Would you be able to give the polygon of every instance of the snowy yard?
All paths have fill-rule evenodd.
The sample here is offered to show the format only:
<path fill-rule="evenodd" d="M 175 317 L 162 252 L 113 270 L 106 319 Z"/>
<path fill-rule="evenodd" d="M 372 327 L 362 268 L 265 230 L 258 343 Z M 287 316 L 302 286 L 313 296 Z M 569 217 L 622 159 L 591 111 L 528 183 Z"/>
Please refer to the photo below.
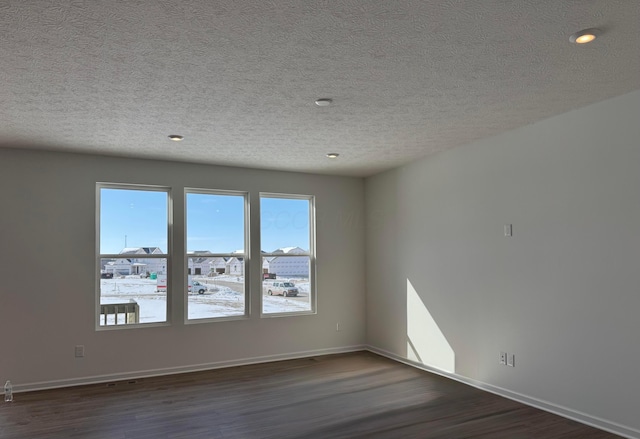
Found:
<path fill-rule="evenodd" d="M 243 316 L 244 309 L 243 279 L 232 276 L 221 275 L 211 278 L 193 276 L 194 280 L 206 285 L 210 290 L 203 294 L 188 294 L 188 319 L 202 319 L 220 317 Z M 128 276 L 123 278 L 101 279 L 100 283 L 101 293 L 101 304 L 125 303 L 131 300 L 137 302 L 140 308 L 140 323 L 159 322 L 166 321 L 166 292 L 157 292 L 157 281 L 133 276 Z M 300 292 L 298 297 L 267 296 L 263 291 L 262 298 L 263 314 L 307 311 L 311 310 L 308 281 L 299 282 L 295 282 Z M 274 280 L 267 280 L 264 285 L 270 284 Z"/>

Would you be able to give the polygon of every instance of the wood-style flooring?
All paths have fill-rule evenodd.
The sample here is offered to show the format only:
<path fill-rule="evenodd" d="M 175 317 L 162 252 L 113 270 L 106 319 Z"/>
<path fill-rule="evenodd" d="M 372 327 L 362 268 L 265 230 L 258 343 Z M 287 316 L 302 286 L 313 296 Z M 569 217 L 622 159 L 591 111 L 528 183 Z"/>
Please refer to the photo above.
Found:
<path fill-rule="evenodd" d="M 201 372 L 112 383 L 16 394 L 14 403 L 0 403 L 0 439 L 68 439 L 81 438 L 114 439 L 238 439 L 297 438 L 314 439 L 469 438 L 550 439 L 559 438 L 602 439 L 619 437 L 393 361 L 368 352 L 357 352 L 236 367 Z"/>

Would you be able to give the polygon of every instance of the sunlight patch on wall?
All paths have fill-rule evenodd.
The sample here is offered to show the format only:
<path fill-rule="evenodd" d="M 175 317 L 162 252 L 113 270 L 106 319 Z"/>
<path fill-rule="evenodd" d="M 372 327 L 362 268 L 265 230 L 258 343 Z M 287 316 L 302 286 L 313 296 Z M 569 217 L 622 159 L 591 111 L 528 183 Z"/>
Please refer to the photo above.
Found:
<path fill-rule="evenodd" d="M 407 353 L 408 359 L 448 372 L 455 373 L 455 353 L 426 306 L 418 294 L 409 280 L 407 279 Z"/>

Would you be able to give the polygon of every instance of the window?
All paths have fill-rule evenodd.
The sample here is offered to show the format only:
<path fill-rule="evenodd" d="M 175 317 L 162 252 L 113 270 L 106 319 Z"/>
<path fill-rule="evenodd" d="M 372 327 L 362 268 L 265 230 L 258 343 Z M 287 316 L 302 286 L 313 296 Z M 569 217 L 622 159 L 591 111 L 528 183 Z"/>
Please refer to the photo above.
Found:
<path fill-rule="evenodd" d="M 315 258 L 314 203 L 313 197 L 305 196 L 273 194 L 261 194 L 261 240 L 263 281 L 262 314 L 267 315 L 315 312 Z"/>
<path fill-rule="evenodd" d="M 97 190 L 97 323 L 100 328 L 169 322 L 172 268 L 172 203 L 169 188 L 126 184 L 97 183 Z M 244 192 L 197 189 L 184 189 L 184 232 L 173 238 L 184 243 L 185 253 L 180 256 L 184 264 L 184 271 L 173 265 L 180 273 L 184 273 L 183 286 L 176 293 L 184 299 L 186 320 L 192 322 L 242 318 L 249 315 L 249 283 L 246 278 L 251 260 L 249 252 L 249 196 Z M 261 223 L 260 228 L 261 267 L 262 277 L 261 315 L 275 316 L 315 312 L 315 210 L 313 197 L 300 195 L 260 194 Z M 181 284 L 176 278 L 173 286 Z"/>
<path fill-rule="evenodd" d="M 167 290 L 169 271 L 170 198 L 168 188 L 120 185 L 98 184 L 97 188 L 98 212 L 98 281 L 98 326 L 103 327 L 109 326 L 167 322 Z"/>
<path fill-rule="evenodd" d="M 245 275 L 248 271 L 247 244 L 247 197 L 246 193 L 212 191 L 189 189 L 186 193 L 186 230 L 187 270 L 190 275 L 187 280 L 187 320 L 227 318 L 248 315 Z"/>

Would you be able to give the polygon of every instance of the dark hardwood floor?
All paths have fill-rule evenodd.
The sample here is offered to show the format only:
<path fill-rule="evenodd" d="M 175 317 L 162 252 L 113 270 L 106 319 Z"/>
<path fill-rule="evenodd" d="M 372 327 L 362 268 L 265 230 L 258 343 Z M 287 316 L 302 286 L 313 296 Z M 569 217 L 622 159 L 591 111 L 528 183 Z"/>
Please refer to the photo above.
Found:
<path fill-rule="evenodd" d="M 58 439 L 89 438 L 119 439 L 304 438 L 309 439 L 348 438 L 456 438 L 559 438 L 602 439 L 619 437 L 390 360 L 367 352 L 358 352 L 245 366 L 115 383 L 15 394 L 15 402 L 0 405 L 0 438 Z"/>

